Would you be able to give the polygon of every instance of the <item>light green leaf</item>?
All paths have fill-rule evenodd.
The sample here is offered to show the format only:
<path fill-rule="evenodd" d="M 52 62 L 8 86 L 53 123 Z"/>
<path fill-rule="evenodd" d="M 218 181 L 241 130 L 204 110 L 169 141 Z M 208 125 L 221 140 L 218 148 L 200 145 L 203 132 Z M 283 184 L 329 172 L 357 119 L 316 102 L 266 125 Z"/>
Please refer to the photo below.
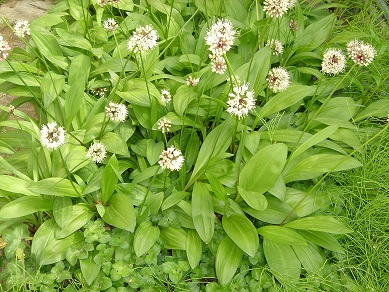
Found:
<path fill-rule="evenodd" d="M 118 162 L 115 155 L 112 155 L 104 169 L 102 176 L 102 186 L 101 201 L 104 205 L 105 204 L 109 201 L 112 195 L 115 190 L 116 185 L 118 181 L 118 175 L 117 177 L 118 167 Z"/>
<path fill-rule="evenodd" d="M 80 186 L 75 183 L 71 183 L 68 179 L 53 177 L 54 178 L 49 178 L 38 181 L 32 183 L 28 189 L 36 193 L 44 195 L 61 196 L 78 197 L 82 194 L 82 190 Z"/>
<path fill-rule="evenodd" d="M 141 223 L 138 227 L 135 232 L 134 241 L 134 250 L 136 254 L 137 257 L 139 257 L 146 253 L 146 252 L 150 250 L 150 249 L 158 239 L 160 234 L 160 231 L 158 227 L 154 226 L 152 226 L 152 222 L 146 221 Z"/>
<path fill-rule="evenodd" d="M 45 211 L 53 209 L 53 204 L 52 200 L 48 199 L 38 196 L 30 196 L 28 197 L 24 197 L 18 198 L 8 203 L 1 208 L 0 213 L 0 219 L 2 220 L 22 217 L 40 211 Z"/>
<path fill-rule="evenodd" d="M 295 165 L 290 169 L 285 169 L 284 175 L 284 179 L 285 183 L 302 180 L 306 180 L 314 178 L 328 172 L 338 171 L 350 169 L 362 166 L 360 162 L 354 158 L 343 155 L 337 154 L 318 154 L 314 155 L 311 155 L 302 160 Z"/>
<path fill-rule="evenodd" d="M 285 202 L 289 205 L 294 208 L 294 212 L 300 217 L 304 217 L 313 213 L 329 204 L 330 202 L 327 192 L 319 191 L 310 192 L 308 195 L 306 192 L 296 189 L 291 188 L 287 188 L 286 194 L 286 198 Z"/>
<path fill-rule="evenodd" d="M 102 219 L 107 223 L 113 226 L 127 231 L 134 232 L 136 224 L 136 215 L 130 198 L 125 195 L 118 193 L 112 195 L 105 208 L 105 213 Z"/>
<path fill-rule="evenodd" d="M 325 263 L 325 259 L 320 251 L 311 245 L 304 246 L 298 245 L 291 246 L 305 270 L 309 273 L 315 274 L 320 273 Z"/>
<path fill-rule="evenodd" d="M 173 191 L 163 202 L 161 209 L 163 211 L 175 205 L 190 194 L 190 193 L 182 191 L 178 191 L 174 190 Z"/>
<path fill-rule="evenodd" d="M 272 226 L 271 225 L 267 226 L 261 227 L 257 229 L 258 233 L 268 240 L 284 244 L 293 245 L 308 245 L 306 240 L 296 231 L 282 226 Z"/>
<path fill-rule="evenodd" d="M 222 219 L 222 224 L 224 229 L 227 234 L 234 242 L 237 246 L 250 256 L 254 257 L 257 250 L 259 246 L 259 241 L 258 234 L 254 226 L 250 220 L 243 215 L 239 214 L 232 214 L 228 217 L 224 215 Z"/>
<path fill-rule="evenodd" d="M 192 216 L 194 225 L 197 232 L 200 237 L 205 243 L 209 243 L 213 237 L 214 229 L 214 225 L 215 215 L 213 209 L 213 205 L 212 198 L 205 184 L 197 181 L 194 185 L 192 195 Z"/>
<path fill-rule="evenodd" d="M 116 93 L 125 100 L 132 104 L 138 105 L 144 107 L 151 107 L 150 99 L 154 98 L 158 98 L 160 94 L 157 88 L 153 84 L 149 82 L 147 83 L 150 94 L 150 98 L 149 96 L 145 81 L 139 78 L 140 79 L 130 79 L 126 82 L 124 90 Z"/>
<path fill-rule="evenodd" d="M 287 281 L 294 281 L 299 279 L 301 271 L 301 265 L 299 260 L 295 254 L 291 246 L 286 244 L 278 243 L 264 238 L 263 243 L 264 252 L 267 262 L 273 273 L 280 282 Z"/>
<path fill-rule="evenodd" d="M 247 191 L 251 191 L 263 194 L 273 186 L 279 178 L 286 162 L 287 150 L 287 145 L 280 143 L 269 145 L 261 149 L 253 156 L 249 160 L 242 170 L 239 177 L 239 186 Z M 252 200 L 250 196 L 241 197 L 248 199 L 247 203 L 254 208 L 254 204 L 250 205 Z M 262 207 L 257 210 L 263 210 L 264 205 L 260 205 L 256 207 Z"/>
<path fill-rule="evenodd" d="M 237 187 L 239 194 L 248 205 L 252 208 L 259 211 L 263 211 L 267 208 L 268 204 L 268 203 L 265 196 L 261 193 L 253 191 L 247 191 L 243 188 L 239 186 Z"/>
<path fill-rule="evenodd" d="M 94 257 L 96 253 L 94 252 L 88 254 L 88 258 L 84 259 L 80 259 L 80 266 L 82 274 L 83 277 L 88 285 L 91 285 L 98 275 L 99 271 L 100 273 L 101 268 L 100 266 L 96 264 L 93 258 Z"/>
<path fill-rule="evenodd" d="M 30 33 L 31 33 L 31 37 L 35 44 L 37 49 L 42 53 L 42 55 L 46 57 L 51 56 L 62 56 L 62 51 L 55 37 L 50 33 L 49 32 L 42 29 L 32 29 Z"/>
<path fill-rule="evenodd" d="M 30 187 L 30 182 L 27 181 L 13 176 L 5 175 L 0 175 L 0 189 L 9 192 L 16 194 L 20 194 L 30 196 L 38 196 L 28 189 L 29 185 Z"/>
<path fill-rule="evenodd" d="M 194 181 L 204 173 L 207 165 L 210 159 L 217 156 L 227 149 L 228 145 L 231 143 L 232 135 L 231 136 L 232 128 L 232 119 L 229 118 L 223 122 L 209 133 L 205 139 L 200 149 L 196 163 L 189 181 L 187 185 L 191 185 Z"/>
<path fill-rule="evenodd" d="M 322 216 L 312 216 L 298 219 L 290 222 L 284 225 L 286 227 L 302 230 L 306 230 L 319 231 L 331 233 L 336 234 L 343 234 L 352 232 L 352 230 L 342 223 L 334 218 L 333 217 L 321 215 Z"/>
<path fill-rule="evenodd" d="M 295 84 L 291 84 L 286 90 L 277 94 L 270 99 L 263 107 L 259 109 L 258 114 L 262 118 L 270 116 L 270 115 L 285 109 L 293 105 L 302 100 L 302 99 L 315 93 L 315 86 L 310 86 Z"/>
<path fill-rule="evenodd" d="M 185 231 L 181 228 L 165 227 L 167 228 L 162 228 L 161 231 L 160 236 L 164 243 L 164 248 L 171 249 L 175 249 L 184 250 L 186 249 L 187 235 Z"/>
<path fill-rule="evenodd" d="M 191 267 L 193 269 L 197 267 L 201 259 L 202 255 L 202 242 L 196 231 L 194 230 L 188 229 L 187 234 L 186 251 L 188 260 Z"/>
<path fill-rule="evenodd" d="M 315 231 L 303 230 L 297 230 L 297 232 L 307 239 L 313 243 L 317 244 L 317 245 L 329 250 L 341 253 L 344 253 L 344 250 L 337 240 L 334 235 L 326 232 Z"/>
<path fill-rule="evenodd" d="M 107 151 L 113 153 L 121 155 L 129 155 L 129 152 L 128 147 L 125 141 L 117 134 L 113 132 L 107 132 L 102 137 L 100 142 L 103 143 L 106 148 Z"/>

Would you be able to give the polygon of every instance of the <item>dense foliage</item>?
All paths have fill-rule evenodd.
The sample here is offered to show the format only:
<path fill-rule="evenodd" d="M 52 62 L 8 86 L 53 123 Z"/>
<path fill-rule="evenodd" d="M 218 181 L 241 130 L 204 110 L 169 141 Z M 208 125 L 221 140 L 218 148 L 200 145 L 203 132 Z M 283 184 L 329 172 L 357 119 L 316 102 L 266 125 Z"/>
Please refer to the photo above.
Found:
<path fill-rule="evenodd" d="M 330 195 L 323 186 L 324 179 L 331 172 L 356 168 L 362 165 L 354 156 L 368 143 L 381 134 L 378 129 L 359 123 L 372 116 L 385 121 L 389 108 L 389 100 L 381 99 L 371 102 L 342 95 L 340 90 L 349 86 L 361 86 L 357 78 L 374 59 L 377 53 L 365 34 L 348 32 L 333 36 L 332 30 L 338 18 L 332 13 L 337 4 L 319 5 L 309 2 L 277 1 L 286 6 L 273 8 L 275 1 L 168 0 L 120 1 L 68 0 L 58 2 L 49 13 L 30 24 L 20 23 L 13 28 L 26 43 L 27 49 L 2 47 L 3 59 L 0 63 L 0 91 L 19 96 L 10 107 L 2 107 L 0 126 L 5 129 L 0 138 L 0 231 L 4 245 L 3 269 L 0 274 L 4 288 L 37 291 L 76 291 L 164 291 L 168 290 L 213 291 L 272 291 L 301 283 L 305 288 L 338 291 L 352 280 L 338 275 L 331 265 L 333 255 L 344 252 L 335 235 L 352 232 L 346 225 L 326 213 L 326 208 L 331 204 Z M 16 108 L 26 102 L 34 103 L 38 118 L 28 116 Z"/>

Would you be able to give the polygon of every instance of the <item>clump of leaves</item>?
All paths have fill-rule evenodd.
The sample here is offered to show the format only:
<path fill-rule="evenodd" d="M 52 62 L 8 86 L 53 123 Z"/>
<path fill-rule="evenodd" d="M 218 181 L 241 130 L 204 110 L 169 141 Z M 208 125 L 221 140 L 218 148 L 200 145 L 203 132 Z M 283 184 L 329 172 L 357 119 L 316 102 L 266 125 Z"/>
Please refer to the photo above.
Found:
<path fill-rule="evenodd" d="M 243 289 L 257 291 L 271 287 L 301 285 L 326 288 L 326 281 L 313 280 L 329 278 L 332 272 L 327 259 L 330 254 L 344 252 L 335 235 L 352 232 L 345 224 L 324 212 L 330 201 L 321 184 L 328 173 L 360 167 L 361 163 L 353 156 L 363 147 L 358 135 L 364 128 L 358 122 L 370 117 L 385 118 L 389 108 L 389 101 L 382 99 L 364 107 L 362 101 L 343 96 L 339 90 L 356 82 L 355 73 L 374 59 L 376 51 L 371 45 L 361 41 L 351 42 L 360 35 L 349 32 L 344 39 L 329 38 L 337 17 L 326 8 L 298 2 L 283 8 L 281 15 L 274 15 L 270 1 L 196 1 L 107 1 L 68 0 L 57 3 L 50 12 L 32 23 L 27 49 L 15 48 L 0 65 L 0 90 L 20 97 L 9 107 L 0 107 L 3 111 L 0 126 L 11 128 L 0 137 L 2 153 L 0 183 L 1 231 L 10 251 L 9 260 L 14 257 L 13 252 L 25 247 L 6 234 L 15 233 L 14 223 L 31 229 L 21 237 L 32 237 L 29 257 L 39 267 L 69 268 L 73 281 L 93 290 L 120 291 L 124 289 L 168 289 L 181 286 L 211 291 L 223 289 Z M 39 120 L 35 120 L 18 110 L 18 105 L 30 100 L 37 106 Z M 372 133 L 366 143 L 382 133 L 377 131 Z M 333 46 L 337 54 L 325 54 Z M 342 51 L 348 51 L 355 64 Z"/>

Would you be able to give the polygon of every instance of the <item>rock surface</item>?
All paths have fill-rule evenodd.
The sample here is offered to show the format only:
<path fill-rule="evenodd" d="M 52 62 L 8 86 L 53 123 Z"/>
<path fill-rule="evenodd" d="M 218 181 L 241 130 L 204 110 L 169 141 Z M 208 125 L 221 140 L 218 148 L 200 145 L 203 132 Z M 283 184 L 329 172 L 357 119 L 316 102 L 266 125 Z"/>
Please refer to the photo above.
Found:
<path fill-rule="evenodd" d="M 21 19 L 27 20 L 30 22 L 35 19 L 44 14 L 52 5 L 52 0 L 5 0 L 4 2 L 0 2 L 0 29 L 0 33 L 9 44 L 11 48 L 19 46 L 24 46 L 24 44 L 19 38 L 15 36 L 12 30 L 3 22 L 6 21 L 12 26 L 16 20 Z M 6 105 L 10 103 L 13 99 L 13 97 L 6 94 L 0 92 L 0 105 Z M 26 104 L 19 108 L 19 109 L 24 111 L 31 116 L 34 112 L 33 106 Z M 3 21 L 1 21 L 2 17 Z"/>

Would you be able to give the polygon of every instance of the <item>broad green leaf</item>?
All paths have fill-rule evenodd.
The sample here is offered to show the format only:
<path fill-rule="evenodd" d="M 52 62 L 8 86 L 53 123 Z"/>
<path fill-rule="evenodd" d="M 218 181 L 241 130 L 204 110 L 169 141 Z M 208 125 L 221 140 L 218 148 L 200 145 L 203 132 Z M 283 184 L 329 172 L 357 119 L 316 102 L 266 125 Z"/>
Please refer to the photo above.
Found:
<path fill-rule="evenodd" d="M 200 237 L 204 242 L 208 244 L 211 240 L 213 236 L 214 230 L 214 226 L 215 214 L 214 214 L 212 198 L 205 184 L 197 181 L 194 185 L 192 195 L 192 216 L 194 225 L 197 232 Z"/>
<path fill-rule="evenodd" d="M 54 29 L 57 33 L 59 37 L 59 41 L 61 45 L 71 47 L 75 47 L 90 51 L 92 51 L 92 47 L 88 40 L 86 39 L 81 35 L 74 33 L 75 32 L 72 33 L 67 30 L 59 28 Z"/>
<path fill-rule="evenodd" d="M 187 185 L 191 185 L 195 180 L 202 175 L 205 171 L 210 159 L 219 155 L 226 149 L 231 142 L 232 137 L 231 133 L 233 129 L 232 128 L 232 120 L 233 119 L 229 118 L 223 122 L 209 133 L 205 139 L 201 147 L 191 176 L 189 181 Z"/>
<path fill-rule="evenodd" d="M 70 198 L 66 197 L 59 197 L 54 201 L 53 215 L 56 222 L 61 229 L 56 232 L 55 235 L 56 239 L 63 238 L 68 236 L 82 227 L 93 217 L 95 213 L 88 207 L 84 204 L 72 205 Z"/>
<path fill-rule="evenodd" d="M 225 286 L 229 283 L 235 274 L 237 269 L 241 263 L 243 255 L 242 251 L 227 235 L 221 242 L 218 247 L 216 255 L 215 264 L 215 268 L 217 277 L 221 285 Z"/>
<path fill-rule="evenodd" d="M 264 238 L 263 243 L 264 252 L 267 262 L 273 273 L 279 281 L 283 282 L 286 281 L 294 281 L 299 279 L 301 272 L 301 265 L 299 260 L 290 245 L 275 242 Z"/>
<path fill-rule="evenodd" d="M 186 251 L 188 260 L 191 267 L 193 269 L 197 267 L 201 259 L 202 255 L 202 243 L 201 239 L 195 230 L 190 230 L 190 228 L 187 232 Z"/>
<path fill-rule="evenodd" d="M 82 194 L 82 190 L 80 186 L 73 182 L 73 183 L 67 179 L 54 177 L 53 178 L 49 178 L 38 181 L 32 183 L 28 189 L 36 193 L 44 195 L 61 196 L 78 197 Z"/>
<path fill-rule="evenodd" d="M 261 193 L 253 191 L 247 191 L 243 188 L 239 186 L 237 187 L 239 194 L 248 205 L 252 208 L 259 211 L 263 211 L 267 208 L 268 204 L 268 203 L 265 196 Z"/>
<path fill-rule="evenodd" d="M 343 234 L 352 232 L 352 230 L 342 223 L 334 218 L 329 216 L 319 215 L 321 216 L 313 216 L 297 219 L 286 224 L 283 226 L 295 229 L 304 230 L 308 230 L 326 232 L 336 234 Z"/>
<path fill-rule="evenodd" d="M 181 85 L 177 90 L 172 99 L 173 101 L 173 106 L 175 111 L 179 117 L 183 115 L 185 111 L 190 103 L 191 102 L 197 98 L 197 93 L 193 92 L 193 89 L 185 85 Z"/>
<path fill-rule="evenodd" d="M 54 233 L 59 229 L 54 219 L 49 219 L 42 224 L 35 233 L 33 237 L 31 248 L 31 254 L 35 256 L 37 261 L 40 262 L 40 257 L 43 251 L 47 245 L 50 241 L 54 240 Z"/>
<path fill-rule="evenodd" d="M 376 101 L 375 101 L 370 104 L 365 108 L 358 113 L 355 118 L 355 121 L 360 121 L 370 117 L 386 117 L 389 111 L 389 100 L 387 99 L 381 99 Z"/>
<path fill-rule="evenodd" d="M 253 85 L 253 89 L 255 93 L 259 94 L 264 88 L 266 83 L 266 77 L 270 69 L 272 50 L 268 47 L 263 47 L 258 50 L 254 55 L 252 61 L 250 71 L 248 74 L 248 82 Z"/>
<path fill-rule="evenodd" d="M 139 257 L 146 253 L 146 252 L 150 250 L 150 249 L 158 239 L 160 234 L 160 231 L 158 227 L 152 225 L 151 221 L 146 221 L 141 223 L 138 227 L 135 232 L 134 241 L 134 250 L 136 254 L 137 257 Z"/>
<path fill-rule="evenodd" d="M 31 37 L 35 44 L 37 49 L 42 53 L 42 55 L 46 57 L 51 56 L 62 56 L 62 51 L 55 37 L 50 33 L 49 32 L 42 29 L 32 29 L 30 33 L 31 33 Z"/>
<path fill-rule="evenodd" d="M 53 239 L 47 242 L 47 244 L 41 253 L 40 258 L 39 265 L 47 265 L 55 263 L 61 261 L 65 259 L 67 250 L 71 247 L 77 249 L 84 241 L 84 237 L 82 232 L 74 232 L 69 236 L 65 238 L 57 240 Z"/>
<path fill-rule="evenodd" d="M 303 33 L 297 40 L 294 46 L 298 51 L 312 51 L 318 47 L 327 40 L 330 36 L 331 31 L 335 22 L 335 14 L 329 14 L 329 15 L 313 23 L 306 27 Z"/>
<path fill-rule="evenodd" d="M 167 209 L 175 205 L 190 194 L 190 193 L 182 191 L 177 191 L 173 190 L 173 192 L 164 200 L 162 205 L 161 208 L 162 211 Z"/>
<path fill-rule="evenodd" d="M 175 249 L 184 250 L 186 249 L 187 235 L 185 231 L 181 228 L 166 227 L 161 229 L 160 237 L 164 243 L 164 248 L 171 249 Z"/>
<path fill-rule="evenodd" d="M 307 245 L 307 241 L 296 231 L 282 226 L 272 226 L 271 225 L 267 226 L 261 227 L 257 229 L 258 233 L 268 240 L 275 242 L 291 245 Z"/>
<path fill-rule="evenodd" d="M 136 215 L 131 200 L 128 196 L 118 193 L 113 194 L 105 207 L 105 213 L 102 219 L 107 223 L 113 226 L 127 231 L 134 232 L 136 224 Z"/>
<path fill-rule="evenodd" d="M 16 194 L 20 194 L 30 196 L 38 196 L 28 189 L 29 185 L 30 187 L 30 182 L 27 181 L 13 176 L 5 175 L 0 175 L 0 189 L 9 192 Z"/>
<path fill-rule="evenodd" d="M 222 5 L 223 1 L 221 0 L 195 0 L 194 2 L 197 7 L 203 14 L 203 15 L 207 15 L 209 17 L 215 16 L 219 16 L 221 12 L 222 8 Z"/>
<path fill-rule="evenodd" d="M 158 98 L 160 94 L 158 90 L 152 83 L 148 82 L 146 87 L 145 80 L 138 78 L 140 79 L 129 79 L 126 83 L 125 88 L 121 91 L 117 93 L 120 97 L 127 101 L 131 104 L 138 105 L 144 107 L 150 107 L 152 103 L 151 104 L 151 99 Z M 148 91 L 149 89 L 150 95 L 149 97 Z"/>
<path fill-rule="evenodd" d="M 259 109 L 258 114 L 261 118 L 267 117 L 271 115 L 287 108 L 295 104 L 301 100 L 306 97 L 314 94 L 316 89 L 315 86 L 310 86 L 295 84 L 291 84 L 286 90 L 277 94 L 270 99 L 263 107 Z"/>
<path fill-rule="evenodd" d="M 325 263 L 325 259 L 322 254 L 318 249 L 319 248 L 315 248 L 311 245 L 304 246 L 298 245 L 291 246 L 305 270 L 309 273 L 315 274 L 320 273 Z"/>
<path fill-rule="evenodd" d="M 290 160 L 294 159 L 295 158 L 301 154 L 309 148 L 326 139 L 332 135 L 334 133 L 335 133 L 338 128 L 337 126 L 329 126 L 321 130 L 302 143 L 295 151 L 293 151 L 289 159 Z"/>
<path fill-rule="evenodd" d="M 124 155 L 129 155 L 129 152 L 128 147 L 125 141 L 117 134 L 113 132 L 106 132 L 101 139 L 101 143 L 103 143 L 106 148 L 107 151 L 115 154 Z"/>
<path fill-rule="evenodd" d="M 90 285 L 91 285 L 98 275 L 101 269 L 101 266 L 97 265 L 94 260 L 93 257 L 95 256 L 96 252 L 92 252 L 94 253 L 89 253 L 88 258 L 84 259 L 80 259 L 80 266 L 83 278 L 89 286 Z"/>
<path fill-rule="evenodd" d="M 286 162 L 287 150 L 287 145 L 280 143 L 269 145 L 261 149 L 253 156 L 250 159 L 241 171 L 239 178 L 239 186 L 245 190 L 259 193 L 261 195 L 270 189 L 276 182 L 279 178 Z M 249 205 L 251 207 L 256 208 L 261 207 L 257 210 L 263 210 L 265 206 L 262 204 L 258 204 L 254 201 L 255 197 L 251 198 L 248 194 L 248 196 L 242 196 Z"/>
<path fill-rule="evenodd" d="M 248 218 L 243 215 L 239 214 L 232 214 L 228 217 L 223 215 L 222 223 L 224 230 L 227 234 L 234 242 L 237 246 L 250 256 L 254 257 L 257 250 L 259 246 L 259 241 L 258 234 L 253 224 Z"/>
<path fill-rule="evenodd" d="M 300 217 L 304 217 L 313 213 L 321 209 L 330 203 L 330 200 L 327 192 L 319 191 L 309 192 L 311 193 L 307 194 L 308 193 L 297 189 L 290 188 L 286 188 L 286 198 L 285 202 L 289 205 L 294 208 L 294 212 Z"/>
<path fill-rule="evenodd" d="M 211 188 L 216 197 L 220 200 L 227 201 L 228 198 L 227 193 L 224 187 L 218 178 L 211 172 L 206 172 L 205 174 L 211 186 Z"/>
<path fill-rule="evenodd" d="M 22 217 L 40 211 L 45 211 L 53 209 L 53 204 L 52 200 L 48 199 L 38 196 L 30 196 L 28 197 L 24 197 L 18 198 L 10 202 L 3 206 L 0 210 L 0 220 L 2 220 Z"/>
<path fill-rule="evenodd" d="M 317 244 L 317 245 L 329 250 L 341 253 L 344 253 L 344 250 L 337 240 L 334 235 L 326 232 L 315 231 L 303 230 L 297 230 L 297 232 L 307 239 L 313 243 Z"/>
<path fill-rule="evenodd" d="M 328 172 L 338 171 L 350 169 L 362 166 L 360 162 L 354 158 L 343 155 L 337 154 L 318 154 L 314 155 L 310 155 L 299 162 L 290 169 L 285 170 L 284 175 L 284 179 L 285 183 L 302 180 L 306 180 L 314 178 Z"/>
<path fill-rule="evenodd" d="M 279 224 L 285 220 L 285 218 L 288 218 L 287 222 L 298 217 L 293 211 L 292 207 L 276 198 L 272 196 L 265 196 L 268 202 L 268 206 L 267 209 L 263 211 L 259 211 L 249 207 L 242 207 L 243 211 L 255 218 L 264 222 L 275 224 Z"/>
<path fill-rule="evenodd" d="M 116 185 L 118 181 L 118 175 L 117 177 L 118 167 L 118 162 L 115 155 L 113 155 L 108 162 L 104 169 L 102 176 L 102 187 L 101 200 L 103 204 L 106 204 L 110 199 L 115 190 Z"/>

